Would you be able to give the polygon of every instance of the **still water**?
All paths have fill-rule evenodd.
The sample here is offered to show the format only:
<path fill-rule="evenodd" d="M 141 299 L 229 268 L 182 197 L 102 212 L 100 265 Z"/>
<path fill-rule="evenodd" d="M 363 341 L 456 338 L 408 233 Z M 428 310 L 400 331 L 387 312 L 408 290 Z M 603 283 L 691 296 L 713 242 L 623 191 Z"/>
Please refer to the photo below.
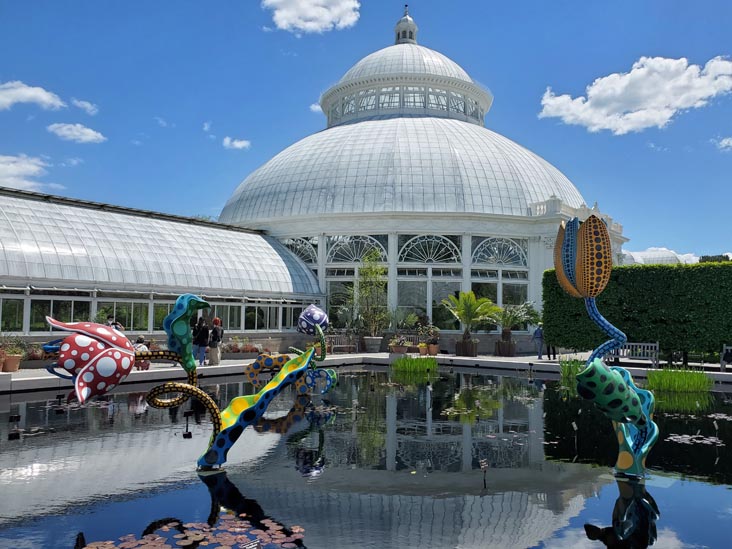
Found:
<path fill-rule="evenodd" d="M 298 401 L 286 391 L 271 404 L 266 423 L 246 430 L 229 455 L 225 473 L 198 477 L 194 462 L 205 449 L 211 429 L 207 417 L 190 404 L 173 411 L 147 408 L 143 393 L 118 393 L 83 409 L 62 405 L 50 395 L 15 395 L 8 411 L 0 413 L 0 548 L 139 547 L 250 547 L 255 539 L 264 547 L 371 548 L 603 547 L 602 541 L 589 540 L 586 528 L 612 545 L 612 510 L 651 501 L 661 517 L 637 527 L 646 532 L 656 527 L 656 547 L 728 547 L 732 521 L 732 406 L 723 393 L 682 399 L 660 396 L 656 419 L 662 433 L 647 462 L 651 474 L 634 501 L 627 483 L 615 482 L 611 468 L 618 450 L 609 420 L 553 382 L 468 373 L 444 373 L 429 383 L 397 378 L 377 370 L 339 374 L 339 385 L 326 395 Z M 253 392 L 249 384 L 233 379 L 206 388 L 224 407 L 233 396 Z"/>

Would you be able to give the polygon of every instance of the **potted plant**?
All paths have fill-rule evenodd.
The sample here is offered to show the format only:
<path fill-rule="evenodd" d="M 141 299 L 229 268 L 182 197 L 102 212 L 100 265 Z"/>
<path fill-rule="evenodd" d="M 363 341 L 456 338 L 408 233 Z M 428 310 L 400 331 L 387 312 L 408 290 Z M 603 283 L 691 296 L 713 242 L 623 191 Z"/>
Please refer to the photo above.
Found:
<path fill-rule="evenodd" d="M 449 299 L 445 299 L 441 302 L 462 325 L 464 329 L 462 340 L 456 341 L 456 355 L 461 356 L 477 356 L 477 348 L 479 340 L 472 338 L 471 331 L 476 324 L 483 320 L 489 319 L 500 311 L 500 307 L 496 305 L 488 298 L 477 298 L 473 292 L 460 292 L 458 296 L 450 295 Z"/>
<path fill-rule="evenodd" d="M 389 345 L 391 352 L 401 354 L 405 354 L 407 351 L 408 343 L 405 337 L 401 336 L 395 336 L 389 341 Z"/>
<path fill-rule="evenodd" d="M 427 347 L 428 354 L 435 357 L 439 352 L 439 339 L 440 329 L 431 323 L 424 325 L 419 325 L 417 331 L 421 339 L 423 339 Z"/>
<path fill-rule="evenodd" d="M 428 353 L 428 344 L 425 342 L 419 342 L 418 345 L 418 349 L 421 356 L 426 356 Z"/>
<path fill-rule="evenodd" d="M 381 257 L 378 250 L 374 249 L 363 255 L 358 271 L 357 285 L 350 289 L 348 300 L 352 305 L 358 316 L 358 324 L 364 331 L 364 347 L 366 352 L 379 352 L 383 336 L 383 331 L 389 326 L 389 313 L 387 307 L 387 268 L 380 263 Z"/>
<path fill-rule="evenodd" d="M 9 340 L 2 344 L 2 347 L 5 357 L 3 368 L 3 372 L 14 372 L 18 371 L 21 362 L 25 356 L 25 346 L 21 340 Z"/>
<path fill-rule="evenodd" d="M 496 342 L 495 347 L 495 354 L 499 356 L 516 356 L 516 345 L 512 338 L 512 330 L 526 323 L 536 324 L 540 319 L 540 315 L 533 306 L 533 302 L 526 302 L 520 305 L 507 305 L 498 311 L 489 318 L 490 321 L 501 326 L 501 340 Z"/>

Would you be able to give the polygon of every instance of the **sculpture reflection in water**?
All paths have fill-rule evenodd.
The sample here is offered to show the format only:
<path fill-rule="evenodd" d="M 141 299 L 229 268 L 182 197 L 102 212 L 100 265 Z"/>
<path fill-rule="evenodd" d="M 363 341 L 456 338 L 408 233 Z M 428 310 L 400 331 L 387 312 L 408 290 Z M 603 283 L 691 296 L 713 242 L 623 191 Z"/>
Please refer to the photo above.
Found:
<path fill-rule="evenodd" d="M 124 536 L 115 541 L 93 542 L 88 545 L 82 532 L 77 535 L 75 549 L 98 547 L 169 547 L 173 546 L 200 547 L 235 547 L 251 549 L 286 548 L 304 547 L 304 529 L 299 526 L 286 526 L 268 516 L 256 500 L 244 496 L 235 484 L 230 481 L 224 471 L 213 471 L 199 474 L 199 478 L 207 486 L 210 497 L 210 511 L 206 523 L 185 522 L 176 517 L 165 517 L 151 522 L 143 531 L 139 538 L 132 534 Z"/>
<path fill-rule="evenodd" d="M 68 399 L 75 397 L 82 405 L 95 396 L 103 396 L 117 386 L 129 375 L 136 360 L 166 360 L 180 363 L 188 376 L 185 382 L 166 382 L 151 389 L 145 399 L 148 405 L 158 408 L 176 409 L 192 397 L 209 413 L 213 430 L 207 449 L 198 461 L 199 470 L 210 470 L 225 463 L 229 451 L 247 426 L 254 425 L 261 418 L 274 398 L 288 386 L 294 385 L 298 395 L 304 395 L 322 378 L 325 382 L 324 393 L 336 382 L 335 371 L 316 368 L 315 360 L 324 360 L 326 347 L 323 332 L 328 326 L 328 315 L 313 304 L 307 307 L 298 318 L 297 330 L 319 338 L 321 353 L 317 358 L 313 349 L 304 352 L 296 350 L 296 357 L 260 355 L 254 363 L 246 368 L 248 377 L 259 391 L 255 394 L 235 397 L 223 411 L 211 396 L 198 387 L 197 362 L 192 351 L 191 320 L 198 315 L 198 311 L 210 307 L 205 300 L 192 294 L 184 294 L 177 299 L 174 308 L 162 323 L 168 337 L 167 350 L 135 352 L 126 335 L 112 327 L 88 322 L 63 323 L 47 316 L 48 323 L 54 328 L 71 332 L 66 338 L 53 341 L 44 346 L 44 351 L 57 355 L 57 361 L 48 366 L 48 371 L 59 377 L 73 381 L 75 387 Z M 258 374 L 266 369 L 274 375 L 267 383 L 259 384 Z"/>
<path fill-rule="evenodd" d="M 627 340 L 625 334 L 607 321 L 598 311 L 595 299 L 604 289 L 609 280 L 612 267 L 612 250 L 608 231 L 604 221 L 593 215 L 581 223 L 576 217 L 561 225 L 558 232 L 554 253 L 554 262 L 558 281 L 564 290 L 573 297 L 583 298 L 590 318 L 611 338 L 594 350 L 587 361 L 585 369 L 577 375 L 577 391 L 583 398 L 593 401 L 604 414 L 612 420 L 619 445 L 618 457 L 615 466 L 616 474 L 636 478 L 645 476 L 645 459 L 658 438 L 658 428 L 653 420 L 654 398 L 652 393 L 635 386 L 630 375 L 624 368 L 616 367 L 608 368 L 602 360 L 607 354 L 622 347 Z"/>
<path fill-rule="evenodd" d="M 585 533 L 590 540 L 598 540 L 608 547 L 617 548 L 636 548 L 643 549 L 655 543 L 657 536 L 656 522 L 660 515 L 659 509 L 655 501 L 647 490 L 644 480 L 629 478 L 616 478 L 619 494 L 612 513 L 612 527 L 600 527 L 589 524 L 584 525 Z"/>

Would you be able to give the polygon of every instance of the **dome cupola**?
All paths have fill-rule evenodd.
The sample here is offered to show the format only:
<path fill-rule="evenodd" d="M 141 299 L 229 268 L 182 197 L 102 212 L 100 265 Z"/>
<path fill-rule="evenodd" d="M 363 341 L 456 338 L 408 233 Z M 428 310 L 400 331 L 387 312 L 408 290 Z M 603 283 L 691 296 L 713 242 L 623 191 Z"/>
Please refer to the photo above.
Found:
<path fill-rule="evenodd" d="M 416 44 L 417 42 L 416 38 L 418 27 L 408 12 L 408 5 L 405 3 L 404 15 L 397 23 L 395 30 L 396 35 L 395 44 Z"/>

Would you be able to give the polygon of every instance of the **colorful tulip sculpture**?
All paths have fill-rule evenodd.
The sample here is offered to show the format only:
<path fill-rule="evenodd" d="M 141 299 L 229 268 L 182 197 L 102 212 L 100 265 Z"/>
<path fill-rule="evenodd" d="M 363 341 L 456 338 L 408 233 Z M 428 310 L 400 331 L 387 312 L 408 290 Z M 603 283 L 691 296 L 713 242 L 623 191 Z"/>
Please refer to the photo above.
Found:
<path fill-rule="evenodd" d="M 609 280 L 612 267 L 611 243 L 605 221 L 593 215 L 582 223 L 576 218 L 560 225 L 554 252 L 554 260 L 557 278 L 563 289 L 573 297 L 583 298 L 589 316 L 611 339 L 596 348 L 587 361 L 585 369 L 577 375 L 577 391 L 583 398 L 593 401 L 605 415 L 611 419 L 619 442 L 619 452 L 615 468 L 617 474 L 632 477 L 642 477 L 645 473 L 645 459 L 658 438 L 658 428 L 652 418 L 655 401 L 652 393 L 635 386 L 629 373 L 621 367 L 607 367 L 602 360 L 607 354 L 622 347 L 627 340 L 625 334 L 607 321 L 598 311 L 595 299 L 605 288 Z"/>

